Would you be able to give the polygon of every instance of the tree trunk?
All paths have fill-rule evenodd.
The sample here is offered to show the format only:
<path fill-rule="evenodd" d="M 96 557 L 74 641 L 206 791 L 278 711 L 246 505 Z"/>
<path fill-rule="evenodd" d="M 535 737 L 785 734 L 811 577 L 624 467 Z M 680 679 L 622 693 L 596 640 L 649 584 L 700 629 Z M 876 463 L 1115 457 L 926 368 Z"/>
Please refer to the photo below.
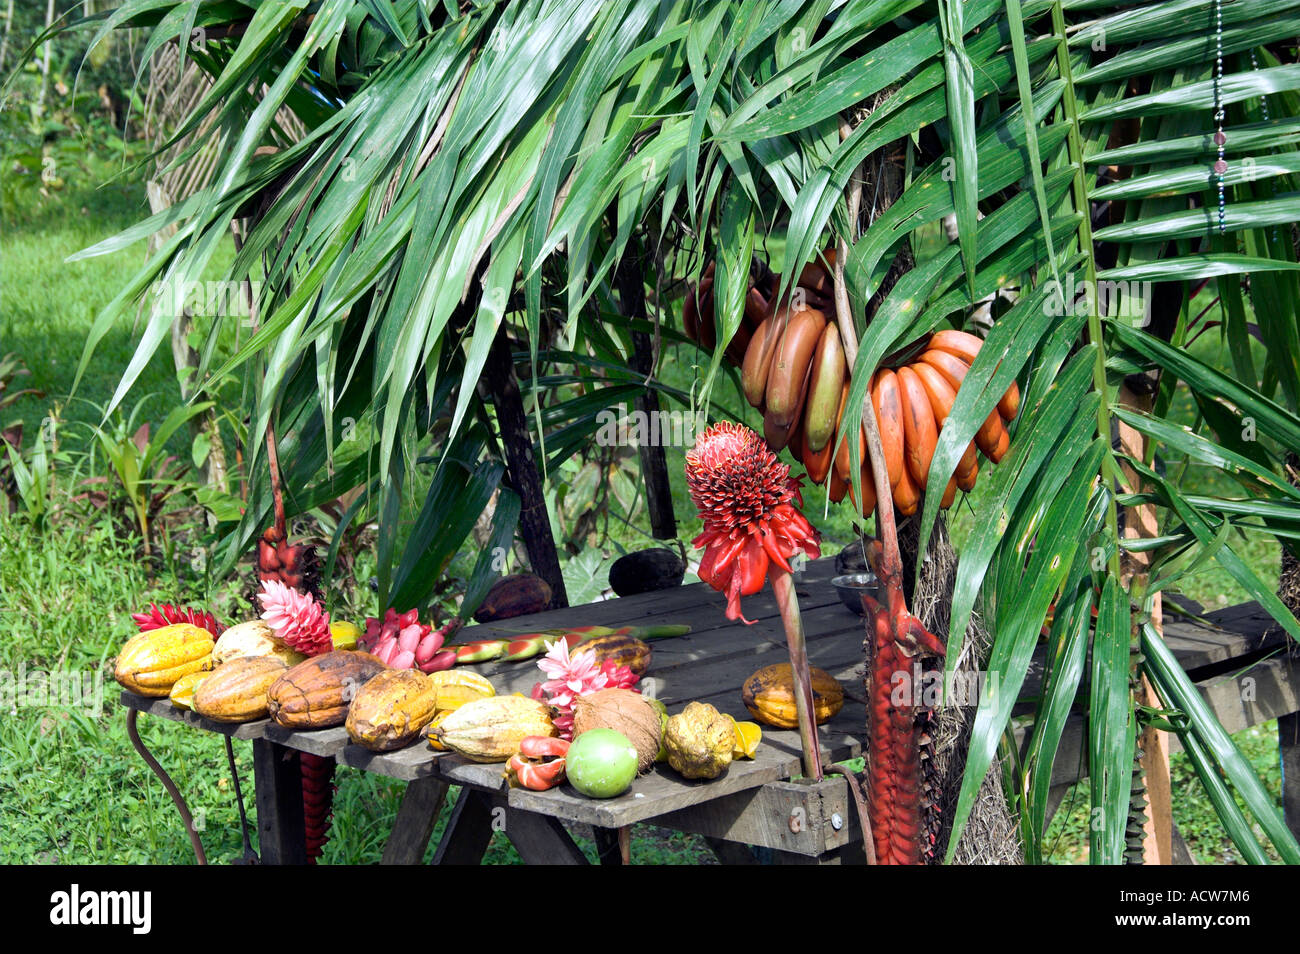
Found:
<path fill-rule="evenodd" d="M 5 27 L 3 35 L 0 39 L 0 75 L 3 75 L 10 35 L 11 31 L 14 11 L 14 0 L 8 0 L 5 21 Z"/>
<path fill-rule="evenodd" d="M 674 539 L 677 534 L 671 491 L 663 443 L 650 441 L 649 436 L 656 433 L 663 434 L 665 429 L 652 427 L 645 431 L 646 439 L 638 442 L 638 453 L 647 495 L 647 504 L 653 535 L 656 539 Z M 643 273 L 633 251 L 630 247 L 619 265 L 615 278 L 623 315 L 644 320 L 646 315 Z M 633 332 L 634 351 L 631 362 L 632 369 L 649 379 L 654 369 L 653 343 L 648 333 Z M 660 410 L 658 394 L 646 386 L 636 400 L 636 407 L 649 423 L 656 420 Z"/>
<path fill-rule="evenodd" d="M 541 480 L 534 456 L 532 441 L 512 360 L 506 325 L 503 323 L 490 350 L 484 370 L 495 408 L 506 461 L 508 483 L 521 499 L 520 526 L 532 571 L 549 585 L 552 591 L 551 608 L 568 607 L 567 595 L 552 531 Z"/>

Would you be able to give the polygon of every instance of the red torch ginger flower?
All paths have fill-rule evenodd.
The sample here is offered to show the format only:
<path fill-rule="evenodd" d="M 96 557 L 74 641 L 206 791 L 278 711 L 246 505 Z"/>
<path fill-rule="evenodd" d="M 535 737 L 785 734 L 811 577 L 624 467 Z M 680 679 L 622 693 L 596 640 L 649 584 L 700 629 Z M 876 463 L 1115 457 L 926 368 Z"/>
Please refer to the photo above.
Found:
<path fill-rule="evenodd" d="M 802 504 L 799 479 L 790 477 L 788 465 L 782 464 L 760 436 L 743 425 L 722 421 L 705 431 L 686 455 L 687 486 L 704 522 L 703 532 L 693 540 L 694 547 L 706 549 L 697 573 L 704 582 L 727 595 L 726 618 L 751 623 L 741 614 L 740 597 L 757 594 L 763 587 L 770 563 L 790 573 L 789 558 L 801 551 L 812 558 L 820 557 L 819 534 L 796 508 Z"/>
<path fill-rule="evenodd" d="M 329 626 L 329 616 L 312 596 L 298 592 L 277 580 L 262 580 L 262 592 L 257 595 L 264 609 L 262 616 L 278 638 L 293 650 L 308 656 L 320 655 L 334 649 Z"/>

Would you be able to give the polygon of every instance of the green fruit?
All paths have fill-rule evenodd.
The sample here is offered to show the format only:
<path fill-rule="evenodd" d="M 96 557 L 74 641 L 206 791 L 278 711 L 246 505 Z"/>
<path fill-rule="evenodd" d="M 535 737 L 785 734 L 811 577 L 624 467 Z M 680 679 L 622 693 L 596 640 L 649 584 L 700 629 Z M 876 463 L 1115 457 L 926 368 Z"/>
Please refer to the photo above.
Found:
<path fill-rule="evenodd" d="M 565 770 L 568 780 L 578 792 L 592 798 L 610 798 L 623 794 L 630 786 L 637 773 L 639 754 L 626 735 L 609 728 L 596 728 L 583 733 L 574 739 L 567 753 Z"/>

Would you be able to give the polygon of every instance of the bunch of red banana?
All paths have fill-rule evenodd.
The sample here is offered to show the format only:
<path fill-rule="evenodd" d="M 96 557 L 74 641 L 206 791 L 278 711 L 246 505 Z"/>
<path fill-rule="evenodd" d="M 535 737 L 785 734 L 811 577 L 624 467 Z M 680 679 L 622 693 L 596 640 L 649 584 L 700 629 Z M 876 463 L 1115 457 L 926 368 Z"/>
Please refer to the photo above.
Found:
<path fill-rule="evenodd" d="M 365 631 L 359 640 L 366 650 L 393 669 L 417 669 L 429 673 L 452 668 L 457 663 L 456 650 L 442 648 L 446 638 L 459 628 L 462 620 L 454 618 L 436 630 L 427 624 L 420 623 L 417 608 L 400 614 L 390 607 L 382 620 L 367 616 Z"/>
<path fill-rule="evenodd" d="M 768 273 L 752 280 L 746 296 L 741 323 L 723 354 L 735 367 L 742 367 L 757 331 L 778 311 L 776 299 L 781 279 L 780 274 Z M 718 342 L 713 291 L 715 264 L 711 262 L 704 271 L 698 286 L 689 290 L 683 304 L 683 323 L 685 334 L 707 351 L 712 351 Z M 814 261 L 804 267 L 796 284 L 783 303 L 786 309 L 812 309 L 829 316 L 833 310 L 831 295 L 831 273 L 821 261 Z M 834 248 L 829 248 L 823 254 L 833 268 L 835 257 Z"/>
<path fill-rule="evenodd" d="M 519 752 L 508 760 L 505 775 L 511 785 L 535 791 L 545 791 L 564 782 L 566 758 L 570 743 L 560 738 L 538 736 L 529 736 L 521 739 Z"/>
<path fill-rule="evenodd" d="M 835 503 L 851 492 L 850 434 L 840 443 L 838 434 L 846 425 L 856 432 L 865 506 L 856 507 L 865 517 L 875 511 L 876 495 L 866 448 L 866 435 L 856 414 L 845 415 L 851 380 L 836 325 L 813 311 L 793 316 L 772 350 L 765 381 L 765 436 L 773 447 L 786 446 L 804 465 L 812 481 L 819 484 L 830 478 L 829 497 Z M 894 368 L 880 368 L 868 385 L 877 420 L 895 506 L 904 516 L 916 513 L 938 440 L 963 381 L 983 341 L 962 331 L 944 330 L 931 335 L 917 361 Z M 977 433 L 950 476 L 940 505 L 946 509 L 953 503 L 957 489 L 970 492 L 978 474 L 977 450 L 996 465 L 1006 453 L 1010 440 L 1005 425 L 1018 411 L 1020 393 L 1014 381 Z M 746 396 L 755 404 L 763 378 L 764 354 L 755 354 L 752 379 L 747 355 Z"/>

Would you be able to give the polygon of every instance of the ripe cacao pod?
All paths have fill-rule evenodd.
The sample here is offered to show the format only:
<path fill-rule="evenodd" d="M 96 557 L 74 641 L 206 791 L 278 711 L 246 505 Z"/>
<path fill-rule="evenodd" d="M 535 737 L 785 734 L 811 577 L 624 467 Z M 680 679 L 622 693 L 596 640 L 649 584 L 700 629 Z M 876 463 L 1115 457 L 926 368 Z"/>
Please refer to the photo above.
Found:
<path fill-rule="evenodd" d="M 474 614 L 474 619 L 481 623 L 505 619 L 543 611 L 549 607 L 552 596 L 551 587 L 541 578 L 528 573 L 505 575 L 492 586 L 483 602 Z"/>
<path fill-rule="evenodd" d="M 351 741 L 373 751 L 388 751 L 404 747 L 414 740 L 435 715 L 438 687 L 420 670 L 385 670 L 371 679 L 358 690 L 349 707 L 345 724 Z"/>
<path fill-rule="evenodd" d="M 268 714 L 267 690 L 287 668 L 281 659 L 267 656 L 237 658 L 217 668 L 211 676 L 200 684 L 194 695 L 193 706 L 197 713 L 214 721 L 228 723 L 240 723 L 265 718 Z"/>
<path fill-rule="evenodd" d="M 179 678 L 190 673 L 212 668 L 213 639 L 209 631 L 187 623 L 180 623 L 142 632 L 128 640 L 117 657 L 114 674 L 116 681 L 128 690 L 142 696 L 167 697 L 173 685 Z"/>
<path fill-rule="evenodd" d="M 627 665 L 634 674 L 640 677 L 649 669 L 652 659 L 652 647 L 646 642 L 630 635 L 613 634 L 595 637 L 582 642 L 573 652 L 595 651 L 597 665 L 609 660 L 620 666 Z"/>
<path fill-rule="evenodd" d="M 267 694 L 269 715 L 279 724 L 289 728 L 325 728 L 344 724 L 352 699 L 369 680 L 385 671 L 386 667 L 377 657 L 365 652 L 338 650 L 310 658 L 286 670 L 269 688 Z"/>
<path fill-rule="evenodd" d="M 539 701 L 516 695 L 480 699 L 462 706 L 443 719 L 429 734 L 430 742 L 477 762 L 504 762 L 518 752 L 521 741 L 528 736 L 557 737 L 558 732 L 551 720 L 549 707 Z"/>
<path fill-rule="evenodd" d="M 792 666 L 788 662 L 767 666 L 753 673 L 742 686 L 742 698 L 747 709 L 759 721 L 775 727 L 790 729 L 798 727 Z M 830 674 L 821 669 L 809 667 L 814 696 L 814 715 L 816 723 L 820 725 L 830 720 L 843 707 L 844 695 L 842 687 Z"/>
<path fill-rule="evenodd" d="M 251 620 L 234 625 L 225 630 L 215 644 L 213 652 L 214 664 L 218 666 L 238 658 L 264 656 L 278 657 L 287 666 L 294 666 L 308 657 L 296 652 L 275 637 L 272 628 L 262 620 Z"/>

